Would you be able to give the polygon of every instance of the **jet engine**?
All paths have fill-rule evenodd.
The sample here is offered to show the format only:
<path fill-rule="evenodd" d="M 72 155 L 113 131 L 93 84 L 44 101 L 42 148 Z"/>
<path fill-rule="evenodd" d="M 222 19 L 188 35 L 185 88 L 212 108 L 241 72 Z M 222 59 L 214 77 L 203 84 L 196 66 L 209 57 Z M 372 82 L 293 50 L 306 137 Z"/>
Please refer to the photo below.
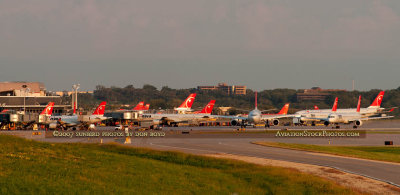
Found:
<path fill-rule="evenodd" d="M 274 123 L 272 124 L 276 126 L 279 125 L 279 120 L 277 119 L 274 119 L 272 122 Z"/>
<path fill-rule="evenodd" d="M 356 120 L 355 122 L 354 120 L 354 125 L 358 127 L 361 126 L 363 125 L 361 124 L 363 124 L 361 120 Z"/>
<path fill-rule="evenodd" d="M 231 124 L 231 126 L 235 126 L 239 125 L 239 121 L 236 119 L 235 119 L 230 122 Z"/>
<path fill-rule="evenodd" d="M 162 125 L 163 124 L 163 120 L 155 119 L 157 120 L 153 120 L 153 125 Z"/>
<path fill-rule="evenodd" d="M 57 123 L 50 123 L 49 125 L 49 129 L 56 129 L 58 125 Z"/>
<path fill-rule="evenodd" d="M 327 121 L 325 121 L 324 124 L 325 126 L 329 126 L 331 124 Z"/>

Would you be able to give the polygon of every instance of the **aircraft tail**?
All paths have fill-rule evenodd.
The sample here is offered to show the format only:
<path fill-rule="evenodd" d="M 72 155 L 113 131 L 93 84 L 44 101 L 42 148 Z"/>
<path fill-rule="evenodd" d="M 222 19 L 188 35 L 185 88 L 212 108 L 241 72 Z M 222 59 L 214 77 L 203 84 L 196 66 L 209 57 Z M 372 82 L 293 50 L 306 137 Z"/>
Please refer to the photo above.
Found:
<path fill-rule="evenodd" d="M 144 101 L 140 102 L 132 109 L 135 110 L 144 110 L 144 102 L 142 102 Z"/>
<path fill-rule="evenodd" d="M 49 102 L 45 108 L 40 114 L 41 115 L 45 115 L 49 116 L 52 115 L 54 104 L 54 102 Z"/>
<path fill-rule="evenodd" d="M 7 109 L 4 109 L 4 111 L 3 109 L 1 113 L 4 113 L 10 110 Z"/>
<path fill-rule="evenodd" d="M 360 94 L 357 106 L 357 112 L 360 113 L 361 107 L 361 96 Z"/>
<path fill-rule="evenodd" d="M 278 114 L 281 115 L 286 115 L 288 112 L 289 108 L 289 104 L 285 104 L 282 108 Z"/>
<path fill-rule="evenodd" d="M 179 107 L 180 108 L 189 108 L 189 110 L 192 106 L 194 102 L 195 98 L 197 94 L 195 93 L 191 93 L 193 94 L 190 94 L 187 98 Z"/>
<path fill-rule="evenodd" d="M 145 111 L 149 110 L 150 106 L 150 104 L 146 104 L 144 108 L 144 110 L 147 110 Z"/>
<path fill-rule="evenodd" d="M 199 113 L 204 114 L 211 114 L 212 111 L 215 104 L 215 101 L 217 100 L 211 100 Z"/>
<path fill-rule="evenodd" d="M 314 110 L 319 110 L 319 107 L 316 105 L 314 105 Z"/>
<path fill-rule="evenodd" d="M 336 97 L 332 108 L 332 111 L 335 112 L 337 111 L 338 101 L 338 97 Z"/>
<path fill-rule="evenodd" d="M 258 96 L 257 98 L 258 94 L 256 90 L 255 92 L 255 109 L 257 109 L 257 108 Z"/>
<path fill-rule="evenodd" d="M 97 108 L 93 113 L 92 115 L 104 115 L 106 103 L 104 100 L 103 102 L 101 102 L 99 106 Z"/>
<path fill-rule="evenodd" d="M 370 106 L 371 107 L 380 107 L 383 99 L 384 93 L 384 91 L 381 91 L 373 102 Z"/>

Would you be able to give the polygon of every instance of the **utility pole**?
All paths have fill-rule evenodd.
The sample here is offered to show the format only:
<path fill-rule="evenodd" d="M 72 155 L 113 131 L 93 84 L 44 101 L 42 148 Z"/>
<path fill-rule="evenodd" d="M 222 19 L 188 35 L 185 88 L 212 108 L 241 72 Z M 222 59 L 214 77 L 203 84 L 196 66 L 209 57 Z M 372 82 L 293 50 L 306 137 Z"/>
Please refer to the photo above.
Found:
<path fill-rule="evenodd" d="M 355 80 L 353 80 L 352 83 L 352 91 L 356 90 L 355 89 Z"/>

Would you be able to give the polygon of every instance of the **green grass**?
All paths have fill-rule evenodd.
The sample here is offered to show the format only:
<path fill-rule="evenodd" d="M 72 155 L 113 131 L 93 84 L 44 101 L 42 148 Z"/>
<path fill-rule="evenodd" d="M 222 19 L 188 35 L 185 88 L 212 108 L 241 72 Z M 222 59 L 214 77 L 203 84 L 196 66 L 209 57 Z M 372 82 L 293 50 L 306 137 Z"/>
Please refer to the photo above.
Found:
<path fill-rule="evenodd" d="M 0 135 L 0 194 L 129 194 L 260 194 L 357 194 L 358 192 L 339 186 L 332 182 L 315 176 L 304 174 L 294 170 L 281 168 L 260 166 L 237 161 L 211 158 L 174 152 L 167 152 L 136 148 L 130 148 L 114 144 L 101 145 L 97 144 L 58 144 L 38 142 L 11 136 Z"/>
<path fill-rule="evenodd" d="M 256 142 L 254 143 L 265 146 L 292 149 L 308 151 L 315 152 L 330 154 L 352 157 L 367 159 L 383 161 L 394 162 L 400 163 L 400 147 L 392 146 L 323 146 L 319 145 L 297 144 L 284 143 L 266 142 Z"/>

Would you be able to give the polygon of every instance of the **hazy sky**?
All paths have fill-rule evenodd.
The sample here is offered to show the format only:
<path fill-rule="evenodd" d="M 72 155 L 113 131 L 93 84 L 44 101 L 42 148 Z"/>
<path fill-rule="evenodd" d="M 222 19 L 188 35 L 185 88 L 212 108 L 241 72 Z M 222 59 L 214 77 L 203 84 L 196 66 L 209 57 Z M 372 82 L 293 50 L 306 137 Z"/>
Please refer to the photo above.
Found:
<path fill-rule="evenodd" d="M 362 90 L 374 88 L 390 89 L 400 87 L 400 0 L 272 0 L 268 1 L 248 0 L 139 0 L 97 0 L 0 0 L 0 81 L 43 81 L 49 90 L 70 89 L 73 83 L 80 83 L 83 90 L 91 90 L 98 84 L 123 87 L 129 84 L 139 87 L 146 83 L 159 87 L 167 85 L 173 88 L 188 88 L 225 82 L 232 84 L 242 84 L 254 89 L 291 88 L 309 88 L 314 86 L 351 89 L 352 79 L 356 80 L 356 88 Z"/>

